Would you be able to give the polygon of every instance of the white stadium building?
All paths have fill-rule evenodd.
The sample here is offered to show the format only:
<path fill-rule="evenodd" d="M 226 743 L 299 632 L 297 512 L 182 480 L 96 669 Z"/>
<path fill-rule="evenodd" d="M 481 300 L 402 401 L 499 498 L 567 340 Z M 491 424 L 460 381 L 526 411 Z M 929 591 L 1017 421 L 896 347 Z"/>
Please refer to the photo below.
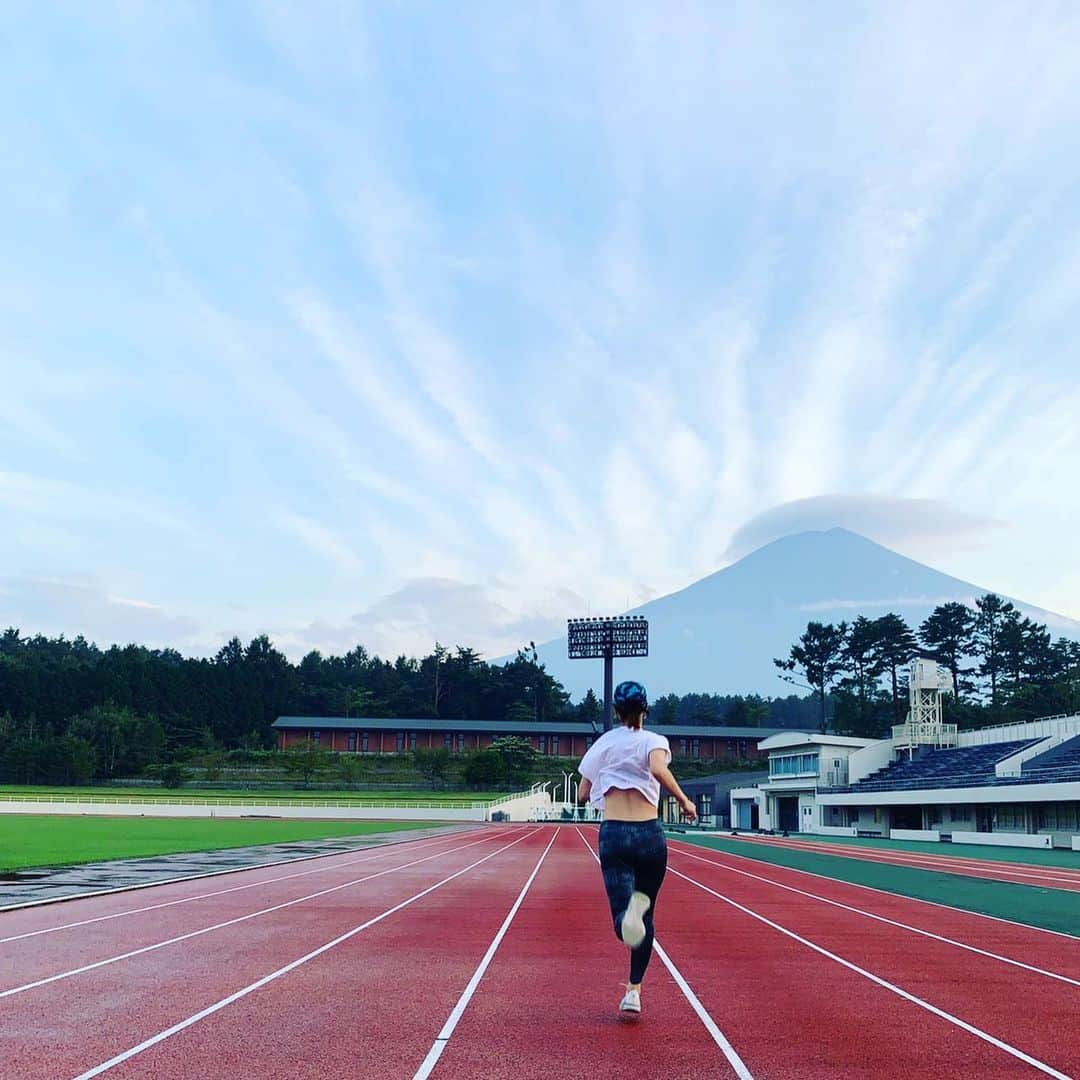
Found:
<path fill-rule="evenodd" d="M 946 674 L 933 661 L 920 660 L 911 665 L 911 707 L 906 724 L 895 726 L 890 739 L 872 740 L 798 732 L 774 734 L 757 744 L 768 755 L 769 779 L 753 787 L 735 788 L 731 793 L 731 820 L 733 828 L 1014 846 L 1080 848 L 1080 714 L 963 732 L 941 722 L 940 695 L 950 689 Z"/>

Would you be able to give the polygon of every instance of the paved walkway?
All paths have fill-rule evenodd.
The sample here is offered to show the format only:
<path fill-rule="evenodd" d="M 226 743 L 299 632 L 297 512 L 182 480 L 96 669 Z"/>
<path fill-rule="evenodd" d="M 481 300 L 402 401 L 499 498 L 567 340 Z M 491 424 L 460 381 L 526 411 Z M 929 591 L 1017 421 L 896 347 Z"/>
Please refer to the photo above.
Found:
<path fill-rule="evenodd" d="M 236 848 L 107 861 L 57 868 L 38 868 L 17 873 L 7 880 L 0 878 L 0 911 L 61 899 L 69 899 L 106 890 L 144 886 L 169 880 L 272 863 L 297 861 L 317 856 L 365 849 L 416 838 L 439 835 L 469 829 L 472 825 L 445 825 L 431 828 Z"/>

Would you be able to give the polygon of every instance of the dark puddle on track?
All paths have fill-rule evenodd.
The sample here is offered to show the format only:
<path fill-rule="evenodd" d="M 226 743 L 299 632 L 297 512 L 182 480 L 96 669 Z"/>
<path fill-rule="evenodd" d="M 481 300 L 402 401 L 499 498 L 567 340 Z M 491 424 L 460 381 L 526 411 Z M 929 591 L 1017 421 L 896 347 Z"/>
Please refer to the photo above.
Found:
<path fill-rule="evenodd" d="M 77 897 L 106 890 L 140 887 L 175 879 L 254 867 L 268 863 L 290 862 L 313 857 L 380 847 L 388 844 L 463 831 L 472 825 L 450 825 L 430 828 L 318 840 L 131 859 L 105 861 L 76 866 L 43 868 L 0 874 L 0 912 L 15 907 Z"/>

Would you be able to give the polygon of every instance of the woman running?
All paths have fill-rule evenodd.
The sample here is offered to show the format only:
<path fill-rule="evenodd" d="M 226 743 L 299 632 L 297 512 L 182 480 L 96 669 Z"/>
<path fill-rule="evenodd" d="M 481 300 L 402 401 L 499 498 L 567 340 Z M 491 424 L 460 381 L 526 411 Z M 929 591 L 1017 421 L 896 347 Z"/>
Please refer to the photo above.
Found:
<path fill-rule="evenodd" d="M 642 727 L 649 708 L 645 688 L 635 681 L 625 681 L 614 690 L 614 709 L 620 724 L 596 740 L 578 766 L 582 779 L 578 792 L 579 802 L 588 800 L 604 814 L 599 841 L 600 862 L 616 935 L 631 949 L 629 982 L 619 1007 L 623 1013 L 641 1013 L 640 986 L 652 953 L 654 913 L 657 895 L 666 872 L 667 847 L 657 810 L 662 785 L 676 798 L 691 821 L 697 817 L 695 805 L 683 792 L 668 767 L 671 759 L 668 739 Z"/>

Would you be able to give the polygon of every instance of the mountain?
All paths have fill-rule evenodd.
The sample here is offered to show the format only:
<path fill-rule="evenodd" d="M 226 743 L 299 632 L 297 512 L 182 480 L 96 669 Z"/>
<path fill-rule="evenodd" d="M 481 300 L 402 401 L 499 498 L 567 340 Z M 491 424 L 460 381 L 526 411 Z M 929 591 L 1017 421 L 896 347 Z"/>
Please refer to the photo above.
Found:
<path fill-rule="evenodd" d="M 773 657 L 784 657 L 810 620 L 825 622 L 851 621 L 860 614 L 873 618 L 891 611 L 903 616 L 915 630 L 935 606 L 953 600 L 973 605 L 976 597 L 992 590 L 946 575 L 847 530 L 838 528 L 822 532 L 806 532 L 781 538 L 680 591 L 649 602 L 626 613 L 650 620 L 650 657 L 642 660 L 615 660 L 615 679 L 634 677 L 645 683 L 653 699 L 667 692 L 759 693 L 770 697 L 795 691 L 779 679 Z M 602 693 L 602 662 L 567 659 L 565 636 L 538 647 L 538 654 L 549 670 L 577 699 L 589 686 Z M 1013 600 L 1021 612 L 1048 626 L 1054 635 L 1080 639 L 1080 622 Z"/>

